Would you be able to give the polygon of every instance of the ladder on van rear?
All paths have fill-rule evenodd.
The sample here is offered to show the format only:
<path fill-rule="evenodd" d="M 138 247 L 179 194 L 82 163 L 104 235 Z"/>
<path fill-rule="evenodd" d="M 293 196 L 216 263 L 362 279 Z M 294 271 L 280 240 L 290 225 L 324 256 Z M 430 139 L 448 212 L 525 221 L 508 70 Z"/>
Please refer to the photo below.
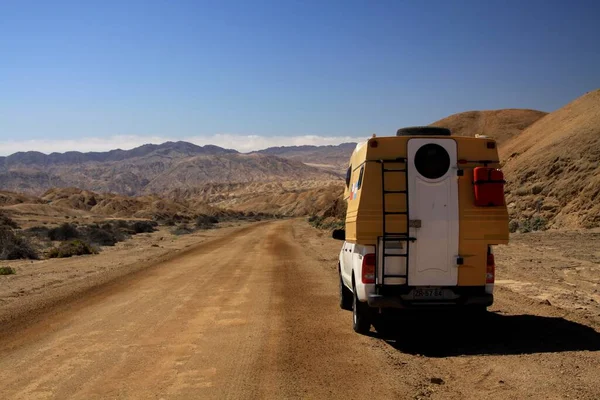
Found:
<path fill-rule="evenodd" d="M 405 280 L 404 285 L 408 285 L 408 273 L 410 248 L 409 244 L 417 239 L 410 236 L 409 204 L 408 177 L 408 163 L 406 158 L 398 158 L 391 160 L 380 160 L 382 183 L 382 223 L 383 227 L 380 239 L 382 250 L 376 252 L 378 258 L 381 253 L 381 263 L 376 259 L 376 264 L 375 283 L 378 288 L 384 285 L 386 278 L 402 278 Z M 405 259 L 405 274 L 386 274 L 386 259 L 400 257 Z M 399 190 L 388 190 L 386 187 L 386 176 L 393 176 L 397 174 L 404 174 L 404 187 Z M 388 218 L 394 215 L 404 215 L 406 219 L 405 228 L 403 231 L 388 231 L 389 227 Z M 390 202 L 385 198 L 389 195 L 400 195 L 404 197 L 405 201 L 405 209 L 402 211 L 395 210 L 391 211 Z M 389 253 L 389 242 L 396 242 L 405 243 L 405 254 Z M 379 280 L 379 271 L 376 270 L 381 264 L 381 280 Z"/>

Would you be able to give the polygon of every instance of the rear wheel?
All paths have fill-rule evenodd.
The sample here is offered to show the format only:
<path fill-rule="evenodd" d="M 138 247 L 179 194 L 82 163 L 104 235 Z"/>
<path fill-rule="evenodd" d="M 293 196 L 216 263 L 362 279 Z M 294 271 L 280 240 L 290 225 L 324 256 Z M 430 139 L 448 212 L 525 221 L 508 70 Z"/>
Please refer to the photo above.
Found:
<path fill-rule="evenodd" d="M 346 310 L 352 310 L 353 304 L 352 294 L 350 290 L 344 285 L 343 280 L 340 272 L 339 281 L 339 304 L 341 309 Z"/>
<path fill-rule="evenodd" d="M 355 285 L 353 285 L 353 328 L 355 332 L 362 334 L 367 334 L 370 330 L 371 325 L 372 321 L 372 312 L 368 304 L 359 301 Z"/>

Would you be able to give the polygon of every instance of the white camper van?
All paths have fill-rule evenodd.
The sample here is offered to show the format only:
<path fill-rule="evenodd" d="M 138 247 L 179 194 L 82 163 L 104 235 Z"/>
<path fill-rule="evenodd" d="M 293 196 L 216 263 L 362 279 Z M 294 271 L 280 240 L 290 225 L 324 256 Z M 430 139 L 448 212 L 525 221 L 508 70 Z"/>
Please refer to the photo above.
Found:
<path fill-rule="evenodd" d="M 353 325 L 355 332 L 368 333 L 375 314 L 387 308 L 409 308 L 413 309 L 469 307 L 474 310 L 484 310 L 492 304 L 495 267 L 492 245 L 508 243 L 508 214 L 504 199 L 504 184 L 495 140 L 484 137 L 453 137 L 448 129 L 432 127 L 401 128 L 395 137 L 374 137 L 358 145 L 352 155 L 347 172 L 345 196 L 348 206 L 344 230 L 334 231 L 333 237 L 344 241 L 339 257 L 340 307 L 353 310 Z"/>

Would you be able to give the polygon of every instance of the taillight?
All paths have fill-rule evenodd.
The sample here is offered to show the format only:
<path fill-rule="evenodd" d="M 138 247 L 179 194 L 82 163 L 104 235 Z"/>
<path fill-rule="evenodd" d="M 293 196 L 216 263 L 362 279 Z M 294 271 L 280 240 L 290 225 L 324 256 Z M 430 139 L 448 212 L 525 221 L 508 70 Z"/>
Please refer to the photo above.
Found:
<path fill-rule="evenodd" d="M 375 283 L 375 253 L 371 253 L 363 256 L 362 267 L 362 284 L 371 284 Z"/>
<path fill-rule="evenodd" d="M 491 250 L 489 247 L 487 257 L 486 278 L 486 284 L 493 284 L 495 280 L 495 262 L 494 255 Z"/>

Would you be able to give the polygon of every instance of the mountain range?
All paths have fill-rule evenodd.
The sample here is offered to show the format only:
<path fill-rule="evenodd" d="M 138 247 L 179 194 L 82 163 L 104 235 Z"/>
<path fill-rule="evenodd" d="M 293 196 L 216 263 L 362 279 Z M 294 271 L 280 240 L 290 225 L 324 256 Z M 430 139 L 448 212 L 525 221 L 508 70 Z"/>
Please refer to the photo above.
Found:
<path fill-rule="evenodd" d="M 235 183 L 275 181 L 299 179 L 325 181 L 340 179 L 340 172 L 317 168 L 292 158 L 285 158 L 261 152 L 245 154 L 215 146 L 199 146 L 185 142 L 168 142 L 158 145 L 145 145 L 129 150 L 114 150 L 107 152 L 94 152 L 88 153 L 74 152 L 45 154 L 37 152 L 21 152 L 5 157 L 0 157 L 0 189 L 39 195 L 49 189 L 57 187 L 75 187 L 100 192 L 110 192 L 131 196 L 147 194 L 157 194 L 162 195 L 174 189 L 192 188 L 211 183 Z"/>
<path fill-rule="evenodd" d="M 349 142 L 338 145 L 316 146 L 295 146 L 273 147 L 255 152 L 257 154 L 272 155 L 302 162 L 306 164 L 322 168 L 331 169 L 337 171 L 344 171 L 348 164 L 349 156 L 356 147 L 356 143 Z"/>
<path fill-rule="evenodd" d="M 356 143 L 345 143 L 335 146 L 304 146 L 274 147 L 250 153 L 243 153 L 215 146 L 199 146 L 184 142 L 169 142 L 158 145 L 146 145 L 130 150 L 116 150 L 100 153 L 67 152 L 46 155 L 38 152 L 23 152 L 0 158 L 0 190 L 39 196 L 52 189 L 73 187 L 99 193 L 113 193 L 125 196 L 157 196 L 174 201 L 190 201 L 198 206 L 207 205 L 236 210 L 298 215 L 323 211 L 340 196 L 343 186 L 342 172 Z M 547 226 L 579 228 L 600 227 L 600 90 L 594 90 L 553 112 L 519 109 L 472 111 L 452 115 L 431 124 L 450 128 L 455 135 L 473 136 L 480 133 L 497 140 L 507 182 L 506 195 L 510 214 L 516 223 L 539 218 Z"/>

